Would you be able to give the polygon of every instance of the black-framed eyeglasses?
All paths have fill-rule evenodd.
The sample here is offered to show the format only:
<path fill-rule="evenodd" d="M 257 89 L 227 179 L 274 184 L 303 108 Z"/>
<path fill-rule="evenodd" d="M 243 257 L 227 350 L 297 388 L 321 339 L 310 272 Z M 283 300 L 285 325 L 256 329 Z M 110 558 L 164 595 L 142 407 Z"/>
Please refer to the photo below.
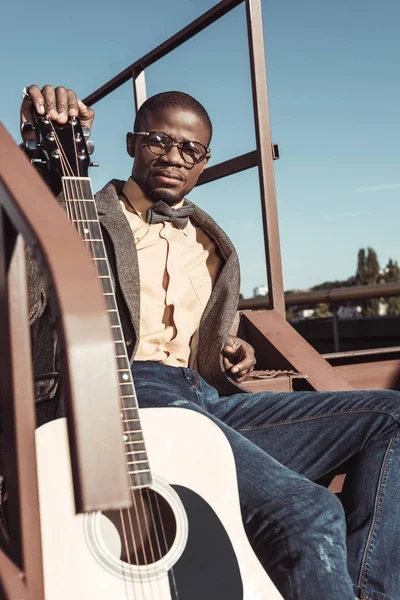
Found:
<path fill-rule="evenodd" d="M 211 150 L 199 142 L 195 141 L 185 141 L 185 142 L 174 140 L 166 133 L 157 131 L 150 132 L 134 132 L 135 135 L 145 136 L 146 143 L 148 148 L 153 154 L 161 156 L 165 155 L 170 151 L 173 146 L 177 147 L 181 157 L 187 164 L 194 165 L 200 163 L 205 157 L 210 155 Z"/>

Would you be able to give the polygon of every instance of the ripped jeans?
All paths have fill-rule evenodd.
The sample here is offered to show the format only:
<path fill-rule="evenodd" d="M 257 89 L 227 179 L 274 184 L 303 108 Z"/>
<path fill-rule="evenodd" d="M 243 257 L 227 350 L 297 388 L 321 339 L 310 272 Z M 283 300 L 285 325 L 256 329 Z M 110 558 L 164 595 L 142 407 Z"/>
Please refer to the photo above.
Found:
<path fill-rule="evenodd" d="M 389 390 L 326 392 L 284 392 L 240 393 L 223 398 L 193 370 L 143 362 L 133 362 L 132 371 L 140 407 L 165 407 L 175 404 L 206 414 L 222 429 L 231 444 L 235 458 L 243 519 L 248 536 L 254 549 L 265 569 L 286 600 L 352 600 L 356 597 L 366 600 L 400 600 L 400 393 Z M 324 486 L 313 482 L 326 483 L 337 473 L 347 473 L 340 500 Z"/>

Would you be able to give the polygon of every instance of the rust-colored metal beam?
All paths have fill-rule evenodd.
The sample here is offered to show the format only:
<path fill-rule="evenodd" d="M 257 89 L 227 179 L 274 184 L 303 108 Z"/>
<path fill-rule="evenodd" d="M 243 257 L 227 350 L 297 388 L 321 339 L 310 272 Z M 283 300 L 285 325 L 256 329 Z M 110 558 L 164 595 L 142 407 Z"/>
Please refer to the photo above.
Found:
<path fill-rule="evenodd" d="M 22 236 L 13 230 L 1 208 L 0 228 L 1 266 L 0 280 L 6 284 L 1 290 L 1 297 L 3 349 L 8 348 L 8 353 L 2 352 L 2 385 L 1 402 L 4 444 L 6 452 L 4 463 L 4 473 L 7 483 L 9 500 L 8 505 L 9 528 L 11 553 L 19 567 L 24 571 L 25 579 L 32 600 L 44 600 L 39 504 L 37 481 L 34 431 L 36 422 L 34 404 L 31 344 L 29 327 L 28 300 L 25 265 L 25 247 Z"/>
<path fill-rule="evenodd" d="M 374 298 L 385 298 L 389 297 L 400 296 L 400 282 L 393 282 L 391 283 L 346 287 L 295 293 L 286 293 L 284 297 L 286 306 L 307 305 L 312 305 L 320 303 L 329 303 L 333 304 L 343 302 L 349 302 Z M 269 307 L 269 303 L 268 298 L 264 297 L 256 297 L 258 298 L 242 299 L 239 304 L 239 310 L 258 309 L 265 309 Z"/>
<path fill-rule="evenodd" d="M 252 151 L 220 163 L 208 168 L 203 172 L 198 181 L 197 186 L 217 180 L 227 176 L 232 175 L 257 166 L 258 165 L 257 158 L 257 151 Z"/>
<path fill-rule="evenodd" d="M 246 311 L 242 313 L 242 325 L 245 331 L 245 337 L 256 348 L 257 364 L 258 369 L 266 368 L 264 364 L 258 362 L 265 361 L 270 369 L 294 369 L 304 378 L 314 390 L 341 390 L 352 389 L 351 385 L 334 369 L 321 356 L 286 320 L 278 311 L 272 309 L 265 311 Z"/>
<path fill-rule="evenodd" d="M 249 45 L 250 66 L 252 82 L 253 101 L 256 137 L 259 171 L 259 177 L 263 220 L 265 252 L 267 265 L 267 278 L 269 294 L 269 307 L 277 310 L 285 319 L 285 307 L 278 220 L 273 162 L 274 158 L 272 147 L 269 113 L 265 55 L 261 7 L 261 0 L 246 0 L 246 9 Z"/>
<path fill-rule="evenodd" d="M 168 54 L 229 12 L 245 0 L 223 0 L 161 44 L 133 63 L 84 99 L 84 103 L 90 106 L 97 102 L 109 94 L 128 81 L 132 76 L 132 72 L 140 72 Z"/>
<path fill-rule="evenodd" d="M 1 549 L 0 552 L 0 598 L 1 596 L 2 587 L 6 598 L 6 600 L 33 600 L 32 596 L 28 596 L 28 591 L 24 583 L 25 579 L 25 575 L 10 559 Z"/>
<path fill-rule="evenodd" d="M 51 195 L 47 187 L 10 136 L 0 124 L 0 179 L 1 185 L 0 204 L 16 231 L 22 234 L 28 245 L 35 250 L 47 272 L 49 284 L 47 290 L 54 307 L 62 348 L 61 367 L 69 370 L 62 375 L 68 410 L 68 423 L 74 479 L 76 483 L 75 496 L 77 511 L 81 512 L 110 507 L 130 506 L 130 500 L 125 465 L 115 355 L 105 304 L 100 285 L 85 247 L 63 212 Z M 103 486 L 106 477 L 109 485 Z"/>

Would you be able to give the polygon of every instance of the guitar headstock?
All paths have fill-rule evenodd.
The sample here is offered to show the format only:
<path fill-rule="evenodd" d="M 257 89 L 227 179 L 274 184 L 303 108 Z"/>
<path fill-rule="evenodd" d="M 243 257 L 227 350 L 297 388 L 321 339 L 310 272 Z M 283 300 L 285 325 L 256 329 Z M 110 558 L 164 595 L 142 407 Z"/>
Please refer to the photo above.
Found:
<path fill-rule="evenodd" d="M 57 173 L 61 177 L 65 175 L 80 177 L 87 177 L 90 160 L 89 154 L 94 150 L 91 142 L 87 143 L 83 129 L 78 118 L 73 117 L 68 120 L 66 124 L 61 125 L 53 121 L 46 115 L 40 115 L 34 112 L 34 123 L 24 123 L 24 130 L 34 130 L 36 134 L 36 140 L 26 141 L 26 150 L 31 156 L 31 163 L 45 165 L 50 170 Z"/>

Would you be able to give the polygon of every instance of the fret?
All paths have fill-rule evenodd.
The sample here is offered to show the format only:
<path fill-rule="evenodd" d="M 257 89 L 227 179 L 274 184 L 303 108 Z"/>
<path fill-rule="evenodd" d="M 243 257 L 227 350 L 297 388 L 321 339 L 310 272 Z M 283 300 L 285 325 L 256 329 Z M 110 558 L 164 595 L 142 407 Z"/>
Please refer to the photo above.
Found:
<path fill-rule="evenodd" d="M 144 440 L 142 439 L 138 440 L 136 440 L 126 441 L 124 439 L 124 443 L 125 445 L 132 444 L 143 444 L 144 446 Z M 143 451 L 145 451 L 144 449 Z"/>
<path fill-rule="evenodd" d="M 140 422 L 140 419 L 138 418 L 133 418 L 131 419 L 124 419 L 123 421 L 125 425 L 125 423 Z"/>
<path fill-rule="evenodd" d="M 148 465 L 148 461 L 147 459 L 145 460 L 141 460 L 127 461 L 127 465 L 131 465 L 146 464 Z"/>
<path fill-rule="evenodd" d="M 125 341 L 124 340 L 121 329 L 119 325 L 117 326 L 111 325 L 113 326 L 110 326 L 111 331 L 114 342 L 118 342 L 122 343 Z"/>
<path fill-rule="evenodd" d="M 80 222 L 84 223 L 88 222 L 89 223 L 93 223 L 91 222 L 97 223 L 97 219 L 73 219 L 72 217 L 71 222 L 75 223 L 79 223 Z"/>
<path fill-rule="evenodd" d="M 118 341 L 114 341 L 115 347 L 116 345 L 116 350 L 117 354 L 125 353 L 124 354 L 124 356 L 126 356 L 125 351 L 126 353 L 125 343 L 123 342 Z"/>
<path fill-rule="evenodd" d="M 136 399 L 136 396 L 134 394 L 130 394 L 128 395 L 120 395 L 120 398 L 132 398 Z"/>
<path fill-rule="evenodd" d="M 137 473 L 133 474 L 129 474 L 129 476 L 131 484 L 130 489 L 133 490 L 145 487 L 148 487 L 152 485 L 152 480 L 151 473 L 149 470 L 148 472 L 144 472 L 139 474 Z"/>
<path fill-rule="evenodd" d="M 129 362 L 126 355 L 122 355 L 121 357 L 117 357 L 117 367 L 126 366 L 130 367 L 129 366 Z"/>
<path fill-rule="evenodd" d="M 92 258 L 92 263 L 93 261 L 98 276 L 104 275 L 108 277 L 110 277 L 108 262 L 106 259 L 100 259 L 102 260 Z"/>
<path fill-rule="evenodd" d="M 104 295 L 107 311 L 109 314 L 110 323 L 116 325 L 120 323 L 119 316 L 116 307 L 116 302 L 114 296 Z"/>
<path fill-rule="evenodd" d="M 107 259 L 104 245 L 103 240 L 93 242 L 85 238 L 83 238 L 83 240 L 86 246 L 90 251 L 92 255 L 92 256 L 95 260 L 102 259 L 100 260 L 105 260 Z"/>
<path fill-rule="evenodd" d="M 115 312 L 111 313 L 109 311 L 108 316 L 111 327 L 115 328 L 114 329 L 121 326 L 121 322 L 120 324 L 118 313 Z"/>
<path fill-rule="evenodd" d="M 144 442 L 142 433 L 139 429 L 137 432 L 131 432 L 128 434 L 124 433 L 123 436 L 124 438 L 126 437 L 129 439 L 124 439 L 124 445 L 127 446 L 135 445 L 136 444 L 140 444 L 144 445 Z"/>
<path fill-rule="evenodd" d="M 89 222 L 85 226 L 79 225 L 77 228 L 80 233 L 81 237 L 83 241 L 91 239 L 102 239 L 102 234 L 100 225 L 97 219 Z"/>
<path fill-rule="evenodd" d="M 130 455 L 143 454 L 147 454 L 146 450 L 132 450 L 134 451 L 129 451 L 125 453 L 127 456 Z"/>
<path fill-rule="evenodd" d="M 82 199 L 78 199 L 74 201 L 70 201 L 68 198 L 67 203 L 67 207 L 71 215 L 71 220 L 78 222 L 90 222 L 97 221 L 97 210 L 94 201 L 87 201 Z"/>
<path fill-rule="evenodd" d="M 128 475 L 140 475 L 142 473 L 150 473 L 150 469 L 135 469 L 131 471 L 128 471 Z"/>
<path fill-rule="evenodd" d="M 94 198 L 90 199 L 85 197 L 82 197 L 82 195 L 79 197 L 71 197 L 71 195 L 69 195 L 67 201 L 66 199 L 67 204 L 70 203 L 80 202 L 78 203 L 84 202 L 89 204 L 90 203 L 95 206 L 95 202 Z"/>
<path fill-rule="evenodd" d="M 133 421 L 139 421 L 138 410 L 138 408 L 136 407 L 131 407 L 130 410 L 132 410 L 132 414 L 129 414 L 128 417 L 130 418 L 126 419 L 124 415 L 121 415 L 122 420 L 124 426 L 126 422 L 127 423 Z"/>

